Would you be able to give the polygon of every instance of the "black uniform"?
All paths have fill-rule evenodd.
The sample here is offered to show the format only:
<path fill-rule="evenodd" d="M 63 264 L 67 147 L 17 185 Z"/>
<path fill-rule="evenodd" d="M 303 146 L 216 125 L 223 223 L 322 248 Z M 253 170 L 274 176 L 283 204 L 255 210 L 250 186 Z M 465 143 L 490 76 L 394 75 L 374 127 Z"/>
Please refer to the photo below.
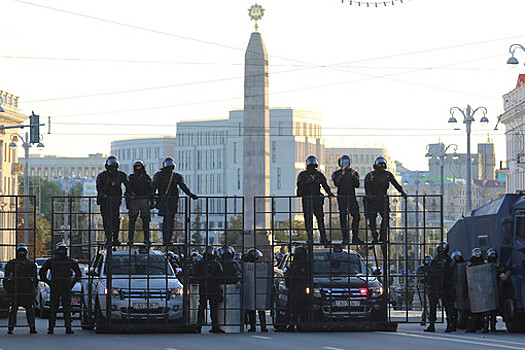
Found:
<path fill-rule="evenodd" d="M 377 242 L 378 236 L 376 222 L 378 212 L 382 218 L 379 239 L 380 242 L 385 242 L 390 213 L 387 193 L 390 183 L 402 194 L 405 195 L 401 185 L 397 181 L 391 172 L 384 170 L 373 170 L 365 176 L 365 191 L 366 195 L 365 206 L 366 215 L 369 221 L 369 226 L 375 242 Z"/>
<path fill-rule="evenodd" d="M 17 311 L 20 306 L 24 307 L 26 311 L 26 317 L 31 333 L 35 333 L 35 294 L 38 283 L 37 272 L 37 267 L 35 263 L 25 257 L 24 258 L 18 257 L 11 260 L 6 264 L 4 274 L 3 285 L 5 289 L 9 294 L 10 298 L 10 304 L 8 326 L 8 331 L 12 332 L 16 324 Z"/>
<path fill-rule="evenodd" d="M 498 257 L 489 256 L 487 260 L 488 263 L 494 263 L 495 268 L 496 272 L 496 277 L 498 292 L 498 309 L 490 312 L 488 316 L 490 329 L 492 332 L 496 332 L 496 328 L 497 318 L 498 313 L 501 313 L 501 309 L 503 304 L 503 297 L 501 292 L 502 290 L 502 285 L 508 278 L 510 274 L 507 268 L 499 261 Z"/>
<path fill-rule="evenodd" d="M 452 330 L 455 326 L 454 314 L 453 310 L 454 294 L 452 279 L 452 275 L 453 261 L 447 254 L 443 253 L 433 258 L 429 266 L 429 283 L 430 287 L 429 296 L 430 310 L 429 321 L 432 328 L 436 321 L 437 305 L 440 299 L 441 301 L 446 313 L 447 323 L 447 330 Z"/>
<path fill-rule="evenodd" d="M 208 301 L 209 301 L 212 326 L 212 332 L 222 332 L 219 327 L 218 309 L 218 305 L 223 299 L 222 291 L 220 287 L 220 282 L 223 277 L 223 270 L 222 266 L 216 257 L 210 254 L 205 254 L 204 256 L 198 258 L 195 264 L 195 276 L 199 284 L 199 298 L 198 321 L 199 326 L 203 324 L 205 311 Z"/>
<path fill-rule="evenodd" d="M 290 315 L 291 327 L 296 326 L 301 322 L 307 322 L 309 299 L 305 289 L 310 285 L 309 272 L 309 267 L 307 257 L 303 258 L 294 258 L 289 269 L 285 273 L 285 277 L 286 285 L 289 291 L 288 296 L 288 303 L 290 310 Z"/>
<path fill-rule="evenodd" d="M 339 207 L 341 228 L 343 237 L 343 243 L 349 243 L 349 235 L 348 214 L 352 215 L 352 242 L 355 243 L 359 242 L 358 234 L 360 218 L 359 207 L 355 195 L 355 189 L 359 187 L 360 183 L 359 179 L 359 175 L 355 170 L 352 176 L 352 169 L 348 168 L 344 170 L 340 169 L 335 171 L 332 175 L 332 179 L 335 185 L 338 189 L 337 193 L 338 195 L 337 199 Z"/>
<path fill-rule="evenodd" d="M 97 194 L 97 204 L 99 205 L 103 220 L 103 224 L 106 236 L 107 242 L 113 241 L 113 243 L 118 243 L 118 238 L 120 223 L 120 213 L 119 208 L 121 203 L 122 191 L 122 184 L 124 184 L 126 188 L 126 196 L 132 195 L 127 177 L 125 173 L 119 170 L 111 171 L 106 170 L 98 174 L 96 181 Z"/>
<path fill-rule="evenodd" d="M 321 186 L 328 195 L 333 196 L 327 183 L 326 177 L 313 166 L 308 166 L 307 170 L 300 172 L 297 179 L 297 195 L 302 197 L 302 203 L 304 216 L 305 226 L 308 236 L 308 241 L 313 243 L 313 214 L 316 217 L 320 234 L 321 243 L 323 244 L 327 242 L 324 220 L 324 214 L 323 210 L 324 198 L 321 193 Z"/>
<path fill-rule="evenodd" d="M 417 282 L 416 286 L 417 288 L 418 295 L 420 299 L 422 310 L 421 319 L 421 323 L 423 326 L 426 322 L 430 314 L 429 309 L 429 294 L 431 287 L 429 281 L 429 265 L 421 264 L 416 270 Z"/>
<path fill-rule="evenodd" d="M 163 222 L 162 226 L 163 234 L 163 241 L 165 245 L 171 244 L 174 226 L 174 217 L 178 210 L 179 194 L 179 187 L 187 195 L 193 199 L 198 198 L 189 189 L 184 182 L 183 177 L 169 168 L 163 168 L 154 175 L 152 184 L 154 193 L 158 193 L 158 197 L 156 206 L 159 210 L 159 216 L 163 216 Z"/>
<path fill-rule="evenodd" d="M 461 265 L 466 265 L 465 260 L 460 255 L 453 265 L 453 278 L 455 295 L 454 310 L 456 326 L 457 329 L 466 329 L 468 324 L 468 307 L 469 303 L 468 298 L 468 294 L 466 289 L 466 285 L 462 285 L 463 292 L 460 296 L 460 286 L 456 286 L 456 283 L 460 283 L 459 269 Z"/>
<path fill-rule="evenodd" d="M 71 331 L 71 291 L 75 284 L 81 280 L 81 273 L 77 261 L 65 255 L 58 255 L 53 258 L 47 260 L 40 269 L 40 279 L 46 283 L 51 287 L 51 304 L 49 322 L 48 332 L 52 333 L 55 326 L 56 316 L 58 307 L 62 302 L 63 312 L 65 323 L 66 331 Z M 47 279 L 47 273 L 49 269 L 51 272 L 51 279 Z M 73 273 L 74 277 L 72 278 Z"/>
<path fill-rule="evenodd" d="M 150 237 L 150 229 L 149 225 L 151 220 L 150 210 L 153 206 L 153 190 L 152 181 L 149 175 L 144 171 L 137 173 L 129 174 L 129 181 L 131 192 L 135 195 L 132 197 L 130 196 L 126 198 L 126 202 L 129 212 L 129 242 L 133 244 L 134 240 L 135 225 L 139 214 L 142 221 L 144 236 L 144 243 L 148 244 Z"/>

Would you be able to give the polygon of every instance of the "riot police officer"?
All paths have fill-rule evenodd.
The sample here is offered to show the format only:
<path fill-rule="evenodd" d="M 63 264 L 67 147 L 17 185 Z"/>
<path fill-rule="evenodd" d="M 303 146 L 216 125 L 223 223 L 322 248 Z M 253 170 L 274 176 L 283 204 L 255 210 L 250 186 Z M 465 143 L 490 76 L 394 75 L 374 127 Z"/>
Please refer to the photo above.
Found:
<path fill-rule="evenodd" d="M 240 288 L 242 275 L 240 266 L 238 262 L 233 260 L 235 253 L 235 249 L 230 246 L 224 246 L 219 249 L 219 260 L 223 268 L 223 284 L 236 284 L 237 288 Z"/>
<path fill-rule="evenodd" d="M 309 286 L 310 278 L 310 272 L 308 260 L 308 253 L 306 248 L 302 246 L 298 246 L 293 248 L 292 255 L 293 259 L 290 268 L 285 273 L 285 277 L 286 285 L 289 291 L 288 300 L 288 304 L 290 312 L 290 323 L 287 328 L 287 331 L 293 332 L 300 322 L 306 322 L 308 313 L 308 295 L 306 290 Z"/>
<path fill-rule="evenodd" d="M 345 153 L 339 158 L 338 163 L 340 169 L 336 170 L 332 175 L 332 179 L 335 185 L 338 189 L 337 194 L 338 195 L 337 199 L 339 207 L 340 217 L 340 222 L 343 239 L 342 244 L 349 244 L 349 231 L 348 218 L 349 212 L 352 217 L 352 244 L 359 244 L 363 243 L 358 236 L 360 218 L 359 209 L 355 194 L 355 189 L 359 187 L 360 184 L 358 172 L 350 167 L 351 163 L 351 157 Z"/>
<path fill-rule="evenodd" d="M 172 243 L 172 238 L 174 227 L 174 219 L 178 209 L 179 195 L 179 188 L 192 199 L 196 200 L 198 197 L 190 191 L 184 182 L 182 175 L 178 173 L 174 172 L 175 166 L 175 160 L 171 157 L 166 157 L 163 162 L 163 168 L 154 175 L 153 180 L 153 190 L 158 196 L 156 206 L 159 210 L 159 216 L 163 216 L 163 222 L 162 226 L 163 236 L 163 241 L 164 245 L 168 245 Z"/>
<path fill-rule="evenodd" d="M 430 289 L 429 278 L 429 265 L 433 258 L 431 255 L 426 255 L 423 260 L 421 265 L 416 269 L 416 274 L 417 282 L 416 286 L 418 295 L 422 306 L 421 325 L 425 326 L 428 316 L 429 318 L 429 299 L 428 297 Z"/>
<path fill-rule="evenodd" d="M 365 192 L 366 196 L 365 203 L 365 208 L 366 216 L 368 217 L 369 225 L 373 238 L 372 243 L 384 242 L 386 239 L 390 210 L 388 200 L 387 191 L 391 183 L 406 199 L 407 195 L 403 190 L 402 186 L 397 181 L 392 173 L 386 170 L 387 168 L 387 162 L 385 158 L 381 156 L 376 158 L 373 166 L 374 170 L 369 173 L 365 176 Z M 376 220 L 378 212 L 382 217 L 379 237 L 378 237 Z"/>
<path fill-rule="evenodd" d="M 51 304 L 48 331 L 48 334 L 53 334 L 55 325 L 57 311 L 60 304 L 62 304 L 66 330 L 66 334 L 73 334 L 71 319 L 71 291 L 75 284 L 81 280 L 81 273 L 77 261 L 68 256 L 67 247 L 65 243 L 61 242 L 56 245 L 55 256 L 44 263 L 40 270 L 40 279 L 51 287 Z M 49 280 L 47 274 L 50 269 L 51 273 L 51 280 Z M 70 277 L 74 274 L 73 279 Z"/>
<path fill-rule="evenodd" d="M 465 278 L 465 273 L 464 266 L 466 266 L 465 261 L 460 250 L 456 250 L 452 252 L 451 257 L 453 261 L 453 288 L 455 292 L 455 298 L 453 311 L 454 311 L 456 326 L 457 329 L 466 329 L 468 321 L 468 293 L 466 293 L 466 286 L 464 282 Z"/>
<path fill-rule="evenodd" d="M 26 313 L 26 317 L 30 330 L 30 334 L 36 334 L 35 319 L 35 296 L 38 283 L 37 274 L 37 267 L 35 263 L 28 259 L 28 250 L 26 244 L 18 244 L 16 248 L 16 257 L 8 262 L 5 267 L 5 273 L 3 281 L 3 285 L 5 289 L 9 294 L 10 300 L 10 304 L 7 334 L 13 334 L 13 330 L 16 324 L 17 312 L 20 306 L 24 307 Z"/>
<path fill-rule="evenodd" d="M 129 212 L 129 234 L 128 236 L 129 244 L 134 244 L 134 238 L 135 226 L 138 216 L 140 215 L 142 222 L 144 237 L 144 244 L 150 244 L 150 230 L 149 226 L 151 218 L 150 213 L 150 209 L 152 209 L 154 204 L 152 181 L 149 175 L 146 173 L 145 164 L 142 160 L 136 160 L 133 164 L 134 173 L 129 175 L 129 182 L 131 190 L 135 196 L 126 198 L 126 202 Z"/>
<path fill-rule="evenodd" d="M 250 326 L 248 332 L 256 332 L 256 310 L 257 312 L 261 328 L 261 332 L 267 332 L 266 321 L 266 314 L 264 309 L 260 309 L 257 303 L 257 296 L 259 291 L 255 290 L 254 294 L 249 296 L 249 297 L 254 299 L 253 302 L 254 309 L 250 310 L 246 310 L 247 321 Z M 259 250 L 254 248 L 250 248 L 246 253 L 243 258 L 244 262 L 251 263 L 255 263 L 263 258 L 263 253 Z M 254 280 L 258 277 L 257 276 L 253 276 Z M 253 284 L 256 286 L 256 283 Z"/>
<path fill-rule="evenodd" d="M 429 278 L 430 290 L 429 294 L 430 312 L 429 318 L 430 326 L 423 331 L 428 332 L 435 332 L 435 325 L 437 309 L 437 305 L 440 299 L 445 310 L 447 321 L 447 327 L 445 332 L 450 332 L 455 331 L 454 325 L 455 325 L 453 310 L 453 303 L 454 299 L 452 281 L 452 259 L 448 256 L 449 246 L 447 242 L 442 242 L 437 245 L 437 256 L 432 259 L 429 266 Z"/>
<path fill-rule="evenodd" d="M 98 174 L 96 181 L 97 195 L 97 203 L 100 207 L 107 244 L 111 241 L 113 245 L 119 245 L 120 243 L 118 239 L 120 223 L 120 215 L 119 208 L 121 203 L 122 191 L 122 184 L 126 189 L 126 196 L 134 196 L 130 188 L 127 176 L 124 172 L 118 170 L 119 162 L 115 156 L 110 156 L 106 159 L 105 166 L 106 170 Z"/>
<path fill-rule="evenodd" d="M 198 324 L 202 326 L 204 319 L 204 315 L 206 307 L 209 301 L 212 326 L 210 333 L 225 333 L 218 325 L 219 320 L 218 315 L 218 304 L 223 300 L 222 291 L 220 287 L 220 281 L 223 276 L 223 270 L 222 266 L 215 255 L 213 247 L 209 246 L 206 246 L 203 256 L 196 256 L 195 272 L 195 276 L 199 284 L 199 299 L 198 320 Z"/>
<path fill-rule="evenodd" d="M 480 325 L 482 329 L 482 333 L 488 333 L 489 329 L 488 328 L 488 314 L 485 312 L 481 312 L 477 313 L 469 312 L 469 322 L 468 327 L 466 331 L 468 333 L 475 333 Z M 467 267 L 476 266 L 485 264 L 482 254 L 482 250 L 479 248 L 474 248 L 471 253 L 471 257 L 467 263 Z"/>
<path fill-rule="evenodd" d="M 510 275 L 510 271 L 499 261 L 498 253 L 496 249 L 490 247 L 487 251 L 487 263 L 493 263 L 495 267 L 496 273 L 496 277 L 498 292 L 498 299 L 499 305 L 498 310 L 494 310 L 489 313 L 489 324 L 491 332 L 497 332 L 496 328 L 497 318 L 498 312 L 501 307 L 502 303 L 502 296 L 501 289 L 502 291 L 502 286 L 508 279 Z"/>
<path fill-rule="evenodd" d="M 320 243 L 324 245 L 329 243 L 326 236 L 323 207 L 324 199 L 319 188 L 322 187 L 328 196 L 332 197 L 333 195 L 327 183 L 326 178 L 321 172 L 317 170 L 319 165 L 316 155 L 309 155 L 306 160 L 306 165 L 307 169 L 298 174 L 297 183 L 297 195 L 302 197 L 302 203 L 304 216 L 305 226 L 308 236 L 309 243 L 313 243 L 313 215 L 316 217 L 320 234 Z"/>

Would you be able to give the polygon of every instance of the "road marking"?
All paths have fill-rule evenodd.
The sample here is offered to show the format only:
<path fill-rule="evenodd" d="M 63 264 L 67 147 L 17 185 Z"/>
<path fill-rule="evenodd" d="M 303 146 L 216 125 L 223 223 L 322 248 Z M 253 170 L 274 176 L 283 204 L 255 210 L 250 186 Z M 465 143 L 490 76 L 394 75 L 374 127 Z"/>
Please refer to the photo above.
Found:
<path fill-rule="evenodd" d="M 253 335 L 252 337 L 254 338 L 266 340 L 270 340 L 272 339 L 271 337 L 261 336 Z"/>
<path fill-rule="evenodd" d="M 323 349 L 328 350 L 344 350 L 344 349 L 333 347 L 323 347 Z"/>
<path fill-rule="evenodd" d="M 485 341 L 492 342 L 498 342 L 508 344 L 519 345 L 523 345 L 523 343 L 519 342 L 515 342 L 502 340 L 487 338 L 482 339 Z M 465 339 L 469 339 L 476 340 L 480 338 L 473 336 L 472 334 L 471 336 L 465 335 L 466 336 L 447 334 L 449 335 L 442 335 L 444 336 L 454 338 Z M 407 331 L 404 333 L 414 334 L 418 335 L 420 334 L 413 332 Z"/>
<path fill-rule="evenodd" d="M 484 343 L 482 339 L 478 339 L 468 340 L 449 337 L 445 337 L 424 335 L 413 334 L 400 332 L 395 333 L 387 332 L 378 332 L 382 334 L 403 336 L 408 337 L 412 337 L 426 339 L 442 341 L 455 342 L 478 345 L 483 346 L 497 348 L 512 349 L 519 350 L 523 350 L 524 348 L 523 346 L 517 347 L 500 344 L 490 344 Z"/>
<path fill-rule="evenodd" d="M 164 350 L 178 350 L 180 349 L 172 348 L 164 348 Z"/>
<path fill-rule="evenodd" d="M 115 339 L 120 340 L 126 341 L 129 339 L 126 337 L 118 336 L 114 336 Z"/>

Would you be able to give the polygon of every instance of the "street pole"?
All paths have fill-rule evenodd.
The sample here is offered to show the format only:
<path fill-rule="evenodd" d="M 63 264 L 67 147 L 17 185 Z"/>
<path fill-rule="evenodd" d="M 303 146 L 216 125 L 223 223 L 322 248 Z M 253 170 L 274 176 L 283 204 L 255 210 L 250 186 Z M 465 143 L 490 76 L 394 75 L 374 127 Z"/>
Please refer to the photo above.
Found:
<path fill-rule="evenodd" d="M 466 111 L 467 115 L 465 121 L 466 125 L 467 139 L 467 207 L 466 209 L 467 215 L 470 215 L 472 209 L 471 186 L 471 143 L 470 145 L 471 139 L 471 123 L 473 119 L 470 106 L 468 104 Z"/>
<path fill-rule="evenodd" d="M 26 135 L 23 145 L 25 153 L 25 158 L 24 181 L 24 193 L 26 197 L 24 201 L 24 217 L 25 227 L 24 240 L 25 244 L 29 245 L 29 232 L 28 234 L 29 228 L 29 170 L 28 166 L 29 150 L 30 145 L 28 141 L 28 132 Z"/>

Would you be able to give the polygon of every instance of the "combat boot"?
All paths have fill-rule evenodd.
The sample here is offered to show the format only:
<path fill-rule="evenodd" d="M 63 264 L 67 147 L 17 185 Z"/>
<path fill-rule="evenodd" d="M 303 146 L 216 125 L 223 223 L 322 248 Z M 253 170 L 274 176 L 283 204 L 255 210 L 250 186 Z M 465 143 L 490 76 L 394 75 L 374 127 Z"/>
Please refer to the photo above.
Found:
<path fill-rule="evenodd" d="M 435 327 L 434 323 L 430 323 L 428 327 L 425 330 L 424 328 L 424 332 L 435 332 Z"/>

